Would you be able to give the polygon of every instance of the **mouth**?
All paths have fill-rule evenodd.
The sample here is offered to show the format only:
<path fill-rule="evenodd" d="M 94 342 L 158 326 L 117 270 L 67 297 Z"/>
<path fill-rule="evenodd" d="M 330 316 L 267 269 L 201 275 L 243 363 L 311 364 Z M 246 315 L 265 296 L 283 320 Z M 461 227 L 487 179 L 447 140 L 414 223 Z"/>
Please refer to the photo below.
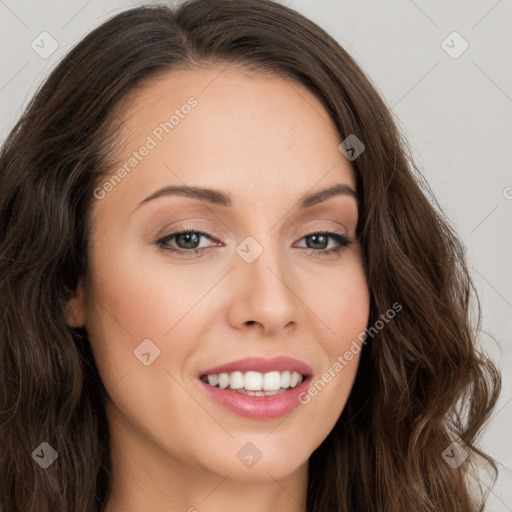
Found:
<path fill-rule="evenodd" d="M 199 377 L 203 382 L 213 387 L 246 395 L 259 397 L 279 395 L 298 386 L 310 376 L 293 371 L 286 370 L 284 371 L 272 371 L 264 373 L 253 371 L 240 372 L 240 371 L 204 374 Z"/>
<path fill-rule="evenodd" d="M 210 399 L 236 415 L 254 420 L 269 420 L 284 416 L 294 410 L 302 403 L 301 396 L 306 393 L 312 381 L 313 371 L 309 365 L 297 359 L 285 356 L 281 356 L 270 359 L 259 357 L 251 357 L 235 361 L 201 371 L 198 375 L 198 380 L 203 390 Z"/>

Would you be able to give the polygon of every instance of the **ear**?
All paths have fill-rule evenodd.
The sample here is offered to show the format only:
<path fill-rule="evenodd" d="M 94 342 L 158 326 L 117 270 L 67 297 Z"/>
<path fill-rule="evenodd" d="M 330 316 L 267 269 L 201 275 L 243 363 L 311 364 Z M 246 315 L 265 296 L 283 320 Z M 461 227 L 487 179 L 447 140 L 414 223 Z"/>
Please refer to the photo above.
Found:
<path fill-rule="evenodd" d="M 83 327 L 86 319 L 85 310 L 85 296 L 82 276 L 80 278 L 74 296 L 67 301 L 65 314 L 66 322 L 69 327 Z"/>

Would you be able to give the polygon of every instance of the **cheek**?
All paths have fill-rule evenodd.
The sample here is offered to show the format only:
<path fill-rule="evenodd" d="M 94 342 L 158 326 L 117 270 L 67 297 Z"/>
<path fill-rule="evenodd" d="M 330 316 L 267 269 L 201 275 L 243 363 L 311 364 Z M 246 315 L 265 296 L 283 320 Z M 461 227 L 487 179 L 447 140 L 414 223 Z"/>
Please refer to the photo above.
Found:
<path fill-rule="evenodd" d="M 208 312 L 213 306 L 209 297 L 202 300 L 219 278 L 210 266 L 191 263 L 171 266 L 164 254 L 156 258 L 152 247 L 119 242 L 98 244 L 97 251 L 91 251 L 90 264 L 91 270 L 88 282 L 87 328 L 98 369 L 107 390 L 112 388 L 129 374 L 122 386 L 126 386 L 128 381 L 138 383 L 133 391 L 134 395 L 149 396 L 152 389 L 166 389 L 169 384 L 169 375 L 162 370 L 167 369 L 181 381 L 183 365 L 197 348 L 198 341 L 209 327 Z M 148 366 L 144 366 L 144 358 L 154 361 Z M 181 339 L 184 343 L 175 343 Z"/>
<path fill-rule="evenodd" d="M 349 348 L 353 341 L 366 329 L 369 316 L 370 297 L 366 278 L 361 259 L 358 253 L 354 251 L 346 261 L 346 265 L 337 269 L 336 273 L 323 278 L 321 289 L 315 287 L 316 293 L 308 294 L 308 299 L 319 319 L 325 326 L 323 339 L 324 347 L 332 360 Z"/>
<path fill-rule="evenodd" d="M 91 257 L 91 266 L 94 270 L 90 275 L 87 321 L 87 328 L 95 360 L 103 383 L 115 406 L 110 413 L 116 415 L 120 411 L 134 425 L 158 442 L 165 438 L 171 432 L 184 436 L 176 424 L 175 411 L 191 411 L 180 424 L 185 424 L 188 429 L 193 429 L 193 420 L 201 413 L 201 409 L 178 382 L 182 382 L 181 365 L 196 348 L 192 343 L 173 343 L 173 338 L 180 337 L 186 341 L 194 341 L 197 337 L 197 323 L 188 323 L 186 313 L 202 294 L 197 291 L 198 284 L 191 285 L 177 272 L 170 272 L 168 268 L 145 263 L 142 256 L 137 258 L 136 248 L 126 256 L 117 251 L 115 259 L 107 248 L 100 255 Z"/>
<path fill-rule="evenodd" d="M 200 296 L 202 287 L 199 278 L 195 275 L 196 281 L 191 280 L 192 272 L 179 269 L 172 269 L 163 258 L 156 262 L 152 248 L 127 247 L 123 252 L 119 251 L 115 252 L 110 248 L 104 246 L 98 255 L 93 255 L 91 265 L 94 269 L 90 279 L 93 298 L 98 300 L 91 302 L 92 314 L 88 315 L 92 323 L 106 324 L 109 330 L 119 331 L 124 337 L 129 335 L 134 342 L 153 337 L 160 339 L 172 328 Z"/>
<path fill-rule="evenodd" d="M 153 340 L 157 348 L 163 335 L 171 327 L 173 320 L 171 313 L 173 310 L 172 293 L 165 293 L 165 284 L 150 273 L 133 254 L 113 249 L 117 244 L 103 244 L 97 251 L 93 251 L 90 258 L 91 268 L 87 284 L 87 318 L 86 325 L 97 364 L 107 390 L 114 385 L 129 371 L 138 371 L 144 365 L 136 359 L 134 352 L 145 339 Z"/>
<path fill-rule="evenodd" d="M 330 305 L 326 304 L 324 309 L 328 312 L 327 320 L 335 333 L 331 335 L 328 352 L 332 355 L 338 355 L 341 351 L 345 351 L 360 334 L 366 330 L 369 314 L 369 292 L 364 274 L 361 271 L 353 273 L 345 279 L 338 289 L 331 290 Z"/>
<path fill-rule="evenodd" d="M 370 297 L 365 274 L 359 258 L 353 258 L 343 269 L 325 283 L 322 293 L 310 294 L 311 310 L 322 312 L 320 322 L 326 327 L 322 329 L 323 336 L 319 338 L 325 358 L 321 367 L 317 368 L 317 372 L 307 393 L 301 397 L 301 402 L 311 414 L 312 422 L 304 426 L 306 434 L 321 441 L 333 427 L 343 410 L 351 390 L 357 371 L 361 352 L 364 348 L 363 341 L 368 322 Z"/>

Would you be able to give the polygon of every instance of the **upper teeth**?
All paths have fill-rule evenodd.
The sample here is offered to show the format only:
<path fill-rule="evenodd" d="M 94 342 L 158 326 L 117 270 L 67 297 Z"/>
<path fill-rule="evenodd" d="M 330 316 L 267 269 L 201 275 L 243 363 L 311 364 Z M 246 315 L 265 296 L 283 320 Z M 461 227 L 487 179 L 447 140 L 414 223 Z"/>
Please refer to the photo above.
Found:
<path fill-rule="evenodd" d="M 222 389 L 229 387 L 232 389 L 239 389 L 244 388 L 250 391 L 276 391 L 283 388 L 295 387 L 301 383 L 303 379 L 302 375 L 294 371 L 293 372 L 287 371 L 282 372 L 274 371 L 262 374 L 261 372 L 249 371 L 243 373 L 239 371 L 228 373 L 224 373 L 207 375 L 207 380 L 210 385 L 214 386 L 218 385 Z"/>

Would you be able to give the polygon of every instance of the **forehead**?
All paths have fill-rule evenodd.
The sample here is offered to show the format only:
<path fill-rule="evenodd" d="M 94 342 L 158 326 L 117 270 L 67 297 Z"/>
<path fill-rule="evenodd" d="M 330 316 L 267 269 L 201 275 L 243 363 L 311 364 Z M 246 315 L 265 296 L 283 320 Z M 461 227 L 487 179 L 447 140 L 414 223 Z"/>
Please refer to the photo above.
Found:
<path fill-rule="evenodd" d="M 337 148 L 341 140 L 332 120 L 319 99 L 303 86 L 289 79 L 269 73 L 247 71 L 232 66 L 217 67 L 165 72 L 150 80 L 126 98 L 116 115 L 124 121 L 118 138 L 120 150 L 117 165 L 111 172 L 124 168 L 122 180 L 109 194 L 103 205 L 122 202 L 121 207 L 133 206 L 157 188 L 169 185 L 193 185 L 226 189 L 232 192 L 236 201 L 258 196 L 281 201 L 286 190 L 294 197 L 314 188 L 342 182 L 355 188 L 355 177 L 350 164 Z"/>

